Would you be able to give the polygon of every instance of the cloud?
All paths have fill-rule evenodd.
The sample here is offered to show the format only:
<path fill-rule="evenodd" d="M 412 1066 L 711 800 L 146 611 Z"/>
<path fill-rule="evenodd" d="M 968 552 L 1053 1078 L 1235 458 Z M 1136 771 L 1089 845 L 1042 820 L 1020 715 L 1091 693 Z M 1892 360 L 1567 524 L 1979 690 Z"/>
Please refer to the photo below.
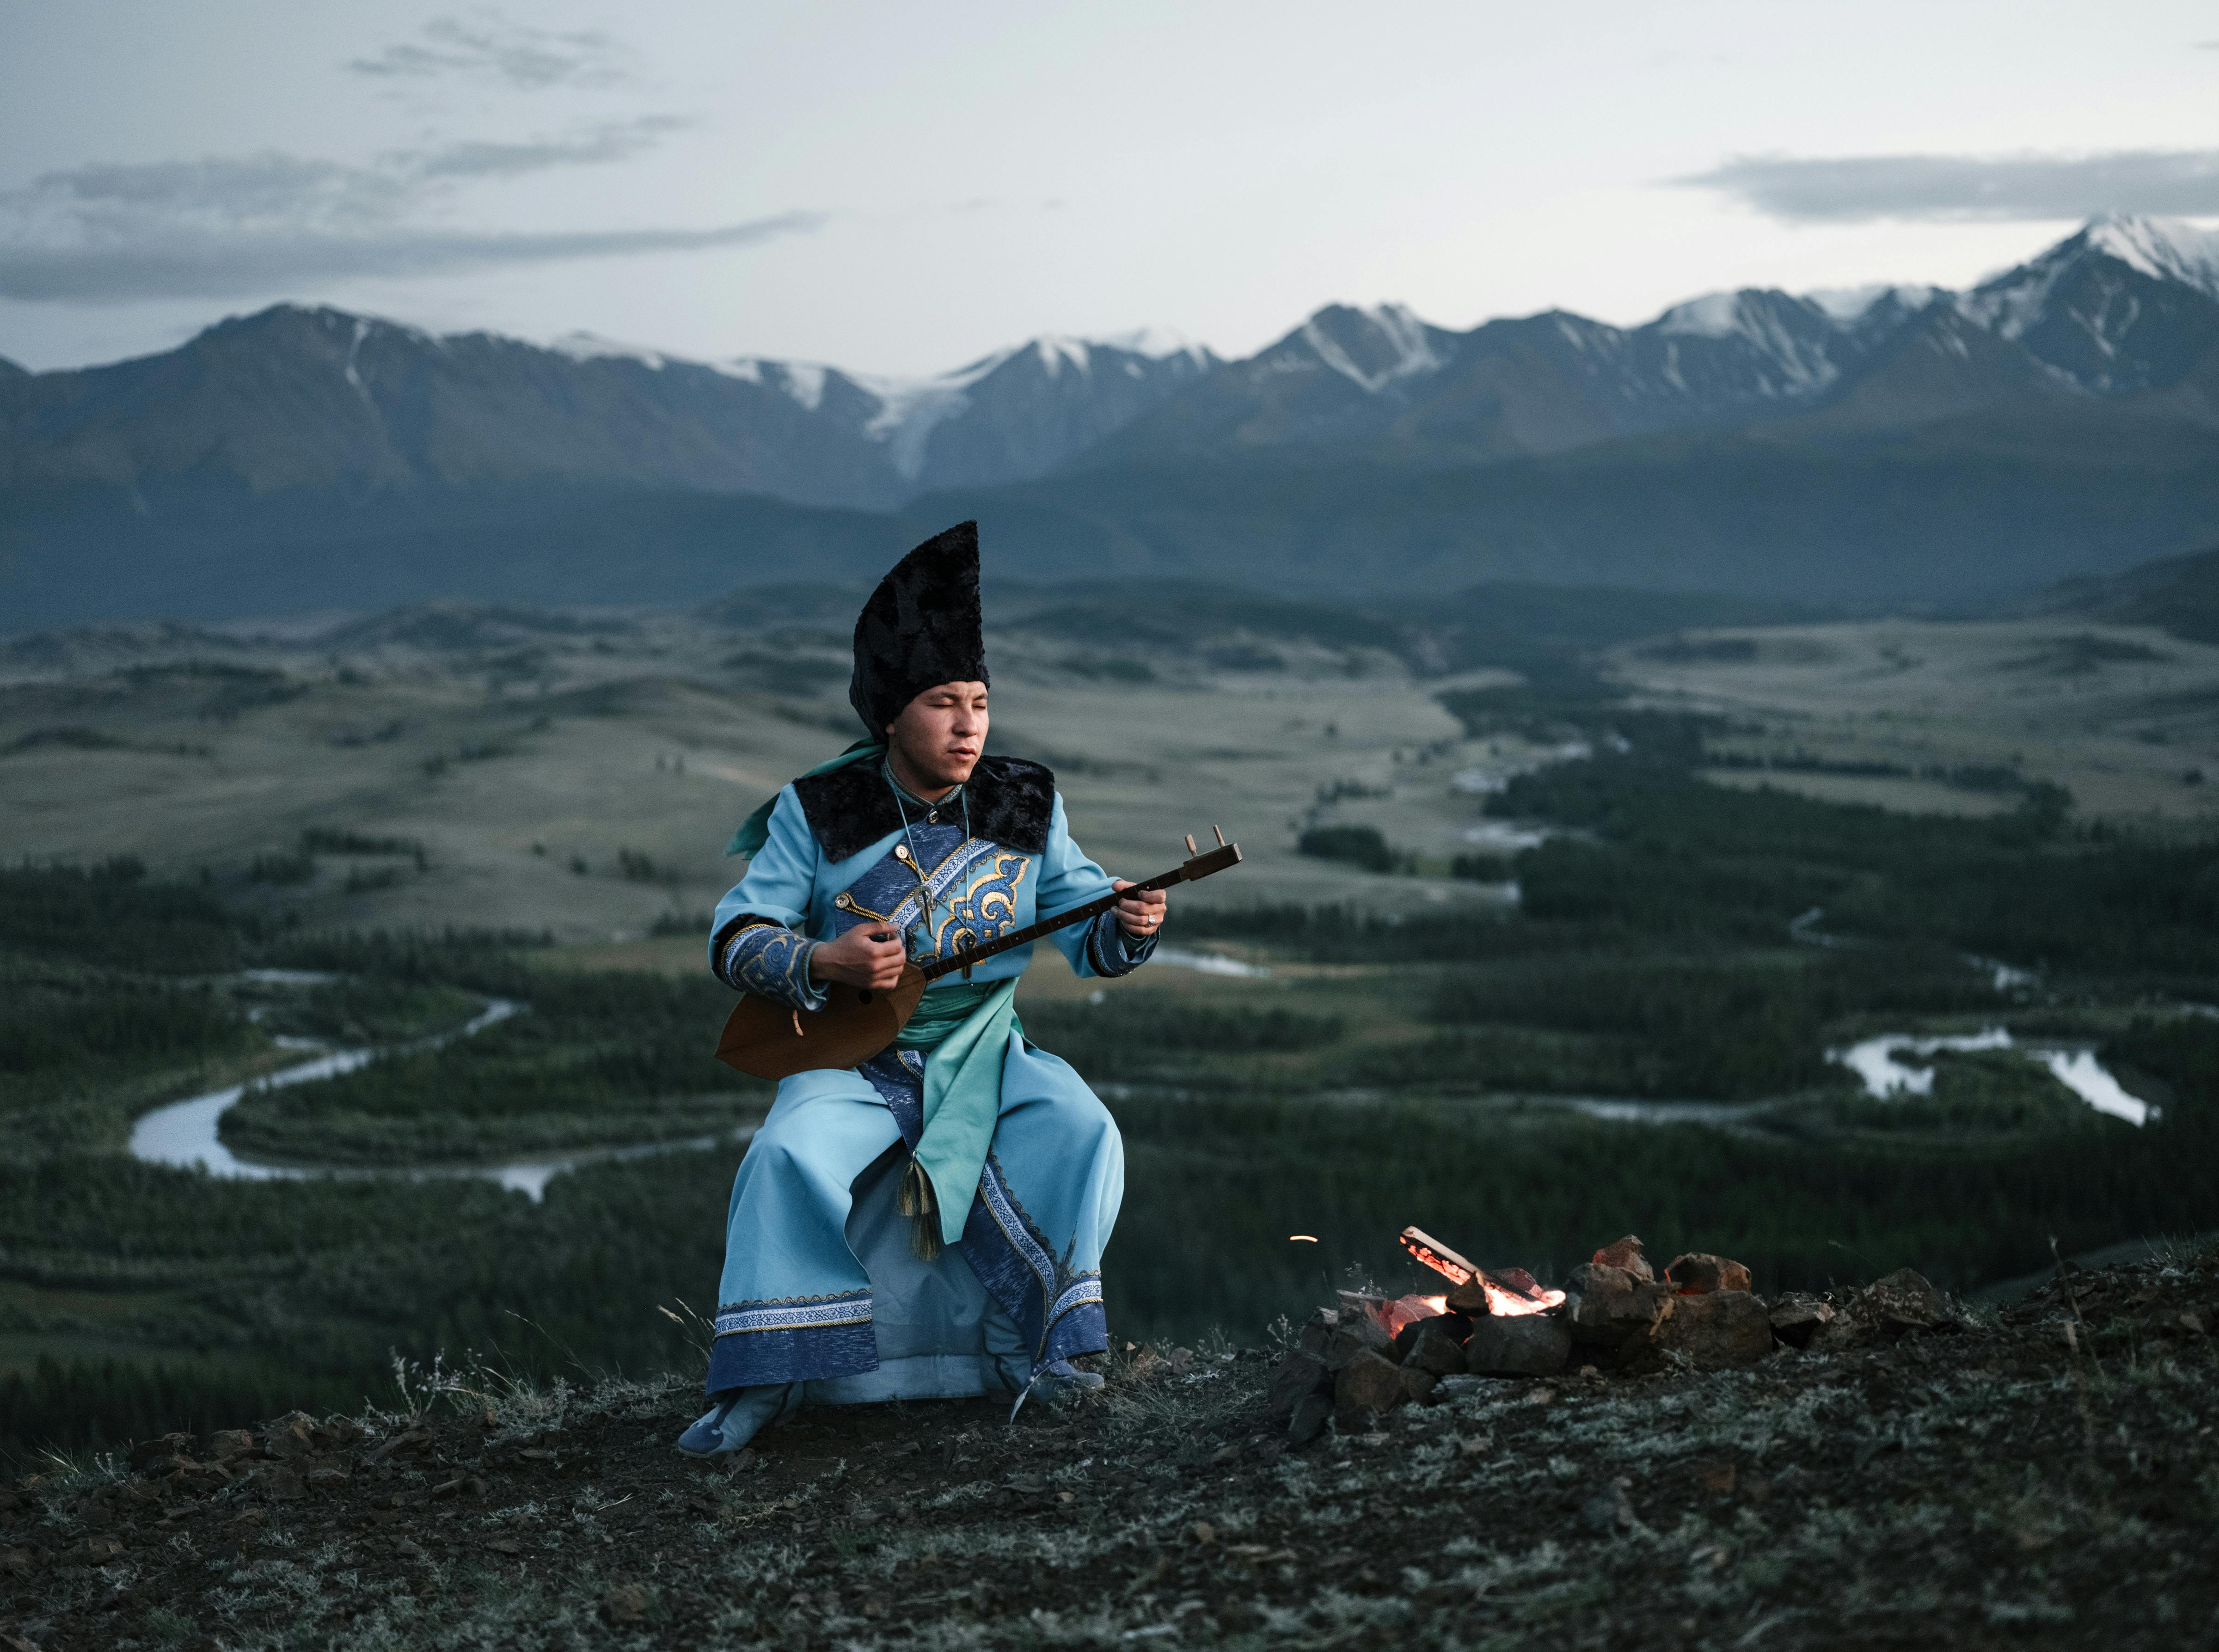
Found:
<path fill-rule="evenodd" d="M 214 236 L 180 233 L 118 247 L 0 247 L 0 297 L 26 301 L 118 302 L 158 297 L 240 297 L 273 293 L 305 283 L 358 277 L 418 277 L 550 261 L 702 251 L 749 245 L 812 231 L 826 221 L 823 214 L 795 212 L 708 228 L 492 233 L 401 228 L 367 235 L 303 233 Z"/>
<path fill-rule="evenodd" d="M 1737 157 L 1707 172 L 1668 180 L 1676 185 L 1718 189 L 1762 214 L 1792 221 L 1854 221 L 1876 219 L 2042 220 L 2081 218 L 2108 211 L 2191 217 L 2219 214 L 2219 150 L 2121 152 L 2096 155 L 1983 157 L 1925 155 L 1824 158 Z"/>
<path fill-rule="evenodd" d="M 599 31 L 550 31 L 513 22 L 497 9 L 484 9 L 463 17 L 437 17 L 425 25 L 415 40 L 389 45 L 373 56 L 349 60 L 345 67 L 359 76 L 388 81 L 422 81 L 451 77 L 496 83 L 532 91 L 559 86 L 594 87 L 618 84 L 633 78 L 632 53 L 616 39 Z"/>
<path fill-rule="evenodd" d="M 544 140 L 510 142 L 474 141 L 386 154 L 366 166 L 275 152 L 140 165 L 92 165 L 47 174 L 16 190 L 0 191 L 0 296 L 30 301 L 113 302 L 164 296 L 240 297 L 281 292 L 301 283 L 355 276 L 415 276 L 561 259 L 626 256 L 745 245 L 818 228 L 823 214 L 796 211 L 718 227 L 513 233 L 454 228 L 438 211 L 460 187 L 562 168 L 615 163 L 634 156 L 690 123 L 673 116 L 649 116 Z"/>
<path fill-rule="evenodd" d="M 388 158 L 388 162 L 421 180 L 517 176 L 556 167 L 617 163 L 650 149 L 664 136 L 697 124 L 683 116 L 654 115 L 600 127 L 570 138 L 519 142 L 465 141 L 426 152 L 405 152 Z"/>

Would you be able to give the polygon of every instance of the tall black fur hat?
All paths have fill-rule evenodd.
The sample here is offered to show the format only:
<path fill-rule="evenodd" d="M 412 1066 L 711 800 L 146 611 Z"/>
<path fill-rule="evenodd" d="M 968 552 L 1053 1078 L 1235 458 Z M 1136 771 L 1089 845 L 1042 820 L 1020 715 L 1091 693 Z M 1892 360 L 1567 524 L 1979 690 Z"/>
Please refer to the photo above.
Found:
<path fill-rule="evenodd" d="M 984 657 L 979 579 L 978 532 L 976 521 L 966 521 L 931 538 L 908 553 L 882 580 L 859 616 L 854 636 L 855 663 L 849 701 L 872 736 L 878 738 L 915 696 L 943 682 L 989 680 Z"/>

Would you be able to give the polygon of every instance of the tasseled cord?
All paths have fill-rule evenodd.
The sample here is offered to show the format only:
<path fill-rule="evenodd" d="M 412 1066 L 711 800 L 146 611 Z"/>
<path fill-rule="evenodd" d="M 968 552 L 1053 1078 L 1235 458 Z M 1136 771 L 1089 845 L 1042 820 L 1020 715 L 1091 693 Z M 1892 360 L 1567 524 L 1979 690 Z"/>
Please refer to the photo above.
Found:
<path fill-rule="evenodd" d="M 911 1219 L 911 1249 L 917 1258 L 928 1262 L 937 1260 L 943 1248 L 932 1180 L 914 1156 L 906 1165 L 896 1193 L 897 1212 Z"/>

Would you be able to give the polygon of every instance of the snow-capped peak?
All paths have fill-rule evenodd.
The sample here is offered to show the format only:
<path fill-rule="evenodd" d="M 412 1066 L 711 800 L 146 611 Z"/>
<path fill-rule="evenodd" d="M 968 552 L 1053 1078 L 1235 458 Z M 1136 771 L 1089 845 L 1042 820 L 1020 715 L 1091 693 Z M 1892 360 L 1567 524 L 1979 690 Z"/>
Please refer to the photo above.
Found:
<path fill-rule="evenodd" d="M 1813 391 L 1832 382 L 1840 370 L 1829 356 L 1824 333 L 1814 331 L 1810 323 L 1833 324 L 1817 304 L 1766 289 L 1750 289 L 1706 295 L 1667 309 L 1653 325 L 1667 338 L 1737 339 L 1755 348 L 1779 376 L 1776 382 L 1768 375 L 1763 381 L 1767 393 Z"/>
<path fill-rule="evenodd" d="M 1998 274 L 1959 300 L 1959 309 L 1969 320 L 2008 338 L 2019 338 L 2043 314 L 2060 281 L 2092 255 L 2113 258 L 2149 278 L 2184 284 L 2219 299 L 2219 233 L 2185 223 L 2115 213 L 2091 220 L 2081 230 L 2024 264 Z"/>
<path fill-rule="evenodd" d="M 1820 311 L 1837 326 L 1849 328 L 1868 318 L 1876 308 L 1889 302 L 1905 314 L 1922 309 L 1948 290 L 1938 287 L 1912 283 L 1876 283 L 1854 287 L 1817 289 L 1802 295 L 1805 300 Z"/>
<path fill-rule="evenodd" d="M 1062 367 L 1067 363 L 1081 374 L 1087 373 L 1091 365 L 1091 351 L 1087 341 L 1065 335 L 1049 334 L 1035 338 L 1029 346 L 1037 355 L 1042 367 L 1051 378 L 1060 376 Z"/>
<path fill-rule="evenodd" d="M 2219 299 L 2219 231 L 2206 230 L 2178 220 L 2161 220 L 2126 214 L 2107 214 L 2091 220 L 2082 232 L 2089 250 L 2103 252 L 2153 278 L 2179 282 Z"/>
<path fill-rule="evenodd" d="M 1331 307 L 1311 316 L 1298 334 L 1325 366 L 1351 380 L 1367 393 L 1376 393 L 1396 380 L 1437 370 L 1444 363 L 1428 338 L 1428 326 L 1405 305 L 1389 303 L 1369 307 Z M 1354 316 L 1359 325 L 1353 336 L 1340 338 L 1328 326 L 1339 327 L 1343 316 Z M 1372 365 L 1359 363 L 1351 347 L 1361 348 Z"/>
<path fill-rule="evenodd" d="M 1214 359 L 1209 349 L 1172 327 L 1147 326 L 1097 339 L 1097 345 L 1154 360 L 1165 360 L 1183 355 L 1197 368 L 1207 369 Z"/>
<path fill-rule="evenodd" d="M 673 358 L 662 352 L 602 338 L 589 332 L 579 331 L 565 334 L 549 341 L 548 349 L 576 362 L 605 359 L 633 360 L 654 370 L 662 370 Z"/>
<path fill-rule="evenodd" d="M 1657 318 L 1656 326 L 1665 334 L 1724 338 L 1746 330 L 1742 292 L 1723 291 L 1701 295 L 1668 308 Z"/>

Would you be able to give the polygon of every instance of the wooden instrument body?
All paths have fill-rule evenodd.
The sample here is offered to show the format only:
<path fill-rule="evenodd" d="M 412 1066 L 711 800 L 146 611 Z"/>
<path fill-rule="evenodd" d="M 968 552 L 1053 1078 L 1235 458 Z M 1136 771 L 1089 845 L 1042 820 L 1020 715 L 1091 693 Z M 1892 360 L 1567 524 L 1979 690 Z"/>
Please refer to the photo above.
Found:
<path fill-rule="evenodd" d="M 805 1070 L 855 1067 L 890 1046 L 917 1008 L 929 983 L 921 969 L 911 962 L 892 989 L 873 992 L 836 980 L 826 987 L 826 1007 L 816 1012 L 795 1009 L 755 995 L 744 995 L 728 1018 L 717 1053 L 718 1059 L 755 1077 L 776 1081 Z"/>
<path fill-rule="evenodd" d="M 991 957 L 1078 922 L 1095 918 L 1129 896 L 1203 878 L 1240 862 L 1240 849 L 1221 840 L 1218 848 L 1198 853 L 1189 837 L 1190 859 L 1181 866 L 997 938 L 984 946 L 922 966 L 911 961 L 892 989 L 872 993 L 839 981 L 827 986 L 825 1009 L 813 1012 L 794 1009 L 753 994 L 743 996 L 726 1022 L 716 1058 L 752 1076 L 775 1081 L 804 1071 L 854 1067 L 888 1047 L 914 1013 L 928 985 L 941 976 L 960 971 L 967 980 L 972 967 Z"/>

